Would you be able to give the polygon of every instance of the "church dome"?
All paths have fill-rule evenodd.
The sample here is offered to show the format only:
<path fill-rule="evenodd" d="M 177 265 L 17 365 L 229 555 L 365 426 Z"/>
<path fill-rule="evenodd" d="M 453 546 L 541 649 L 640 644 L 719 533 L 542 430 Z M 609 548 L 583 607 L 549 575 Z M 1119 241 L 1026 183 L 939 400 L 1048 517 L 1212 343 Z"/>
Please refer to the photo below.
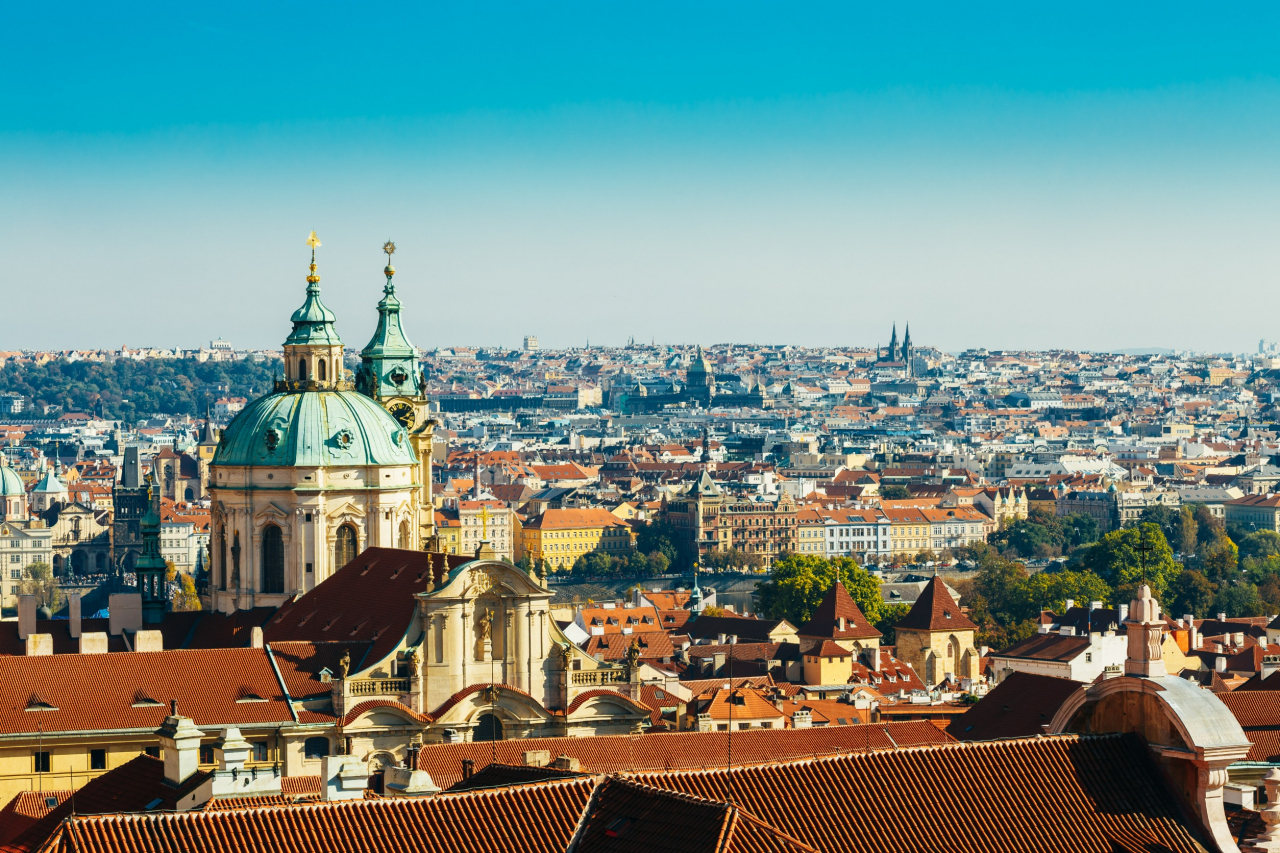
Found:
<path fill-rule="evenodd" d="M 15 470 L 8 466 L 7 462 L 0 462 L 0 497 L 25 497 L 26 493 L 23 482 Z"/>
<path fill-rule="evenodd" d="M 418 461 L 404 429 L 381 405 L 360 393 L 346 390 L 292 390 L 272 393 L 253 402 L 240 412 L 224 431 L 212 461 L 212 465 L 227 466 L 327 467 L 416 465 Z"/>

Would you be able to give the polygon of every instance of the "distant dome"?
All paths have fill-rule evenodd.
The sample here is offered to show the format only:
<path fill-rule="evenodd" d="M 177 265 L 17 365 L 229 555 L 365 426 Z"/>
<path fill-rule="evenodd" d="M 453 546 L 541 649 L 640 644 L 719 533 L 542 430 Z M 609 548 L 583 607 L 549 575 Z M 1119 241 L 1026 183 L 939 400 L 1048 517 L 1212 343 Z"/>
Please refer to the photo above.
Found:
<path fill-rule="evenodd" d="M 6 464 L 0 462 L 0 497 L 11 497 L 26 496 L 25 487 L 17 472 Z"/>
<path fill-rule="evenodd" d="M 49 607 L 45 606 L 42 606 L 37 609 L 37 618 L 41 620 L 48 620 L 52 618 L 52 613 Z"/>
<path fill-rule="evenodd" d="M 277 392 L 258 399 L 242 410 L 224 431 L 212 461 L 212 465 L 302 467 L 416 465 L 417 460 L 405 431 L 397 420 L 375 401 L 355 391 L 310 390 Z"/>

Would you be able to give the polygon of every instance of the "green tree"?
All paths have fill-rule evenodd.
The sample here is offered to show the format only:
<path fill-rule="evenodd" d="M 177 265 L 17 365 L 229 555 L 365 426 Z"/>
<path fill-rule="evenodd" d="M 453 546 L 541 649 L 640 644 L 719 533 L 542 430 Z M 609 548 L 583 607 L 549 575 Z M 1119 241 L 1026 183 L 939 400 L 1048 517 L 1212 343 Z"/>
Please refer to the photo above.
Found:
<path fill-rule="evenodd" d="M 1214 602 L 1214 612 L 1226 613 L 1229 617 L 1247 617 L 1264 615 L 1267 610 L 1256 586 L 1245 580 L 1220 586 Z"/>
<path fill-rule="evenodd" d="M 880 620 L 884 604 L 880 594 L 880 581 L 849 558 L 826 559 L 815 555 L 790 554 L 774 562 L 767 581 L 756 582 L 759 610 L 771 619 L 785 619 L 797 627 L 809 619 L 833 584 L 840 581 L 868 620 L 874 624 Z"/>
<path fill-rule="evenodd" d="M 906 617 L 910 610 L 910 605 L 902 603 L 884 604 L 881 609 L 881 617 L 874 625 L 883 635 L 880 641 L 882 645 L 896 645 L 896 639 L 895 626 Z"/>
<path fill-rule="evenodd" d="M 1017 593 L 1021 599 L 1017 612 L 1022 619 L 1035 619 L 1043 609 L 1059 613 L 1065 612 L 1067 599 L 1072 599 L 1083 606 L 1092 601 L 1110 602 L 1113 591 L 1102 578 L 1092 572 L 1063 570 L 1056 572 L 1041 572 L 1032 574 L 1020 583 Z"/>
<path fill-rule="evenodd" d="M 1060 521 L 1063 531 L 1065 543 L 1064 553 L 1069 553 L 1080 547 L 1098 541 L 1098 525 L 1096 520 L 1091 516 L 1081 513 L 1072 513 L 1062 517 Z"/>
<path fill-rule="evenodd" d="M 1258 530 L 1243 536 L 1238 542 L 1238 555 L 1241 560 L 1254 559 L 1263 559 L 1274 556 L 1280 556 L 1280 534 L 1270 530 Z"/>
<path fill-rule="evenodd" d="M 1206 505 L 1202 503 L 1191 504 L 1193 516 L 1197 526 L 1197 548 L 1212 541 L 1225 533 L 1225 528 L 1222 520 L 1216 517 Z"/>
<path fill-rule="evenodd" d="M 27 565 L 23 571 L 23 579 L 20 585 L 20 594 L 25 595 L 32 595 L 36 597 L 37 607 L 47 607 L 51 613 L 57 611 L 62 606 L 62 596 L 51 566 L 41 561 L 37 561 Z"/>
<path fill-rule="evenodd" d="M 878 489 L 878 493 L 881 499 L 886 500 L 905 500 L 911 498 L 910 490 L 904 485 L 881 485 Z"/>
<path fill-rule="evenodd" d="M 636 544 L 637 549 L 647 554 L 657 551 L 663 554 L 667 558 L 668 564 L 677 563 L 678 550 L 676 543 L 683 540 L 675 529 L 669 522 L 656 520 L 638 528 Z M 686 566 L 690 555 L 686 555 Z"/>
<path fill-rule="evenodd" d="M 1184 570 L 1172 581 L 1166 594 L 1166 612 L 1177 617 L 1189 614 L 1201 619 L 1211 611 L 1216 591 L 1214 585 L 1200 572 L 1193 570 Z"/>
<path fill-rule="evenodd" d="M 532 573 L 534 567 L 534 563 L 529 553 L 526 553 L 522 555 L 519 561 L 518 560 L 515 566 L 526 573 Z"/>
<path fill-rule="evenodd" d="M 1120 594 L 1131 598 L 1144 575 L 1143 543 L 1145 539 L 1145 576 L 1154 596 L 1161 599 L 1168 585 L 1181 569 L 1173 558 L 1173 552 L 1159 527 L 1148 522 L 1135 527 L 1120 529 L 1108 533 L 1093 545 L 1081 550 L 1073 561 L 1073 568 L 1089 570 L 1100 577 Z"/>
<path fill-rule="evenodd" d="M 201 610 L 201 603 L 193 579 L 190 575 L 183 573 L 178 576 L 178 586 L 173 595 L 171 608 L 175 611 L 196 611 Z"/>
<path fill-rule="evenodd" d="M 1202 546 L 1195 561 L 1200 571 L 1218 586 L 1235 581 L 1239 577 L 1238 562 L 1238 549 L 1233 541 L 1225 534 Z"/>

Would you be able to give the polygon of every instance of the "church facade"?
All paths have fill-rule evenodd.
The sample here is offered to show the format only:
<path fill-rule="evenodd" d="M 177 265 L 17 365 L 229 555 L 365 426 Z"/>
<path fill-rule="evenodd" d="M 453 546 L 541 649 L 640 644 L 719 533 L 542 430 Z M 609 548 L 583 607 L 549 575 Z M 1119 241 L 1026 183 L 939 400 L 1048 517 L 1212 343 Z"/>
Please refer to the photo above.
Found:
<path fill-rule="evenodd" d="M 314 233 L 305 302 L 291 317 L 293 328 L 283 345 L 285 373 L 271 393 L 250 403 L 223 431 L 209 466 L 209 491 L 212 502 L 210 605 L 221 612 L 264 606 L 278 606 L 314 588 L 368 547 L 422 549 L 434 535 L 434 517 L 430 510 L 430 442 L 432 429 L 416 368 L 417 353 L 402 334 L 390 263 L 384 271 L 387 280 L 374 338 L 362 354 L 362 366 L 354 380 L 343 368 L 343 344 L 336 329 L 336 316 L 321 302 Z"/>

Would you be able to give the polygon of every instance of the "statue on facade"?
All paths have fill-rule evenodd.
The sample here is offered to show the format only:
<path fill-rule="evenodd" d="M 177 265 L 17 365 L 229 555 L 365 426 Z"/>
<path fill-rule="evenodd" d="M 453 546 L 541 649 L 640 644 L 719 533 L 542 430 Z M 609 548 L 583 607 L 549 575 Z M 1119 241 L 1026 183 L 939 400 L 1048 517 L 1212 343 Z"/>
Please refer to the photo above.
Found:
<path fill-rule="evenodd" d="M 493 611 L 487 608 L 479 619 L 477 624 L 481 633 L 481 638 L 482 642 L 491 640 L 493 617 Z"/>
<path fill-rule="evenodd" d="M 638 668 L 641 655 L 641 651 L 638 639 L 634 636 L 626 652 L 626 663 L 629 670 L 633 671 Z"/>
<path fill-rule="evenodd" d="M 346 679 L 350 670 L 351 662 L 351 658 L 349 649 L 345 649 L 338 663 L 339 672 L 342 679 Z"/>
<path fill-rule="evenodd" d="M 417 649 L 410 649 L 407 655 L 406 660 L 409 676 L 412 677 L 419 675 L 419 658 Z"/>
<path fill-rule="evenodd" d="M 572 650 L 569 644 L 558 645 L 558 655 L 560 659 L 562 669 L 566 671 L 570 669 L 572 658 Z"/>

